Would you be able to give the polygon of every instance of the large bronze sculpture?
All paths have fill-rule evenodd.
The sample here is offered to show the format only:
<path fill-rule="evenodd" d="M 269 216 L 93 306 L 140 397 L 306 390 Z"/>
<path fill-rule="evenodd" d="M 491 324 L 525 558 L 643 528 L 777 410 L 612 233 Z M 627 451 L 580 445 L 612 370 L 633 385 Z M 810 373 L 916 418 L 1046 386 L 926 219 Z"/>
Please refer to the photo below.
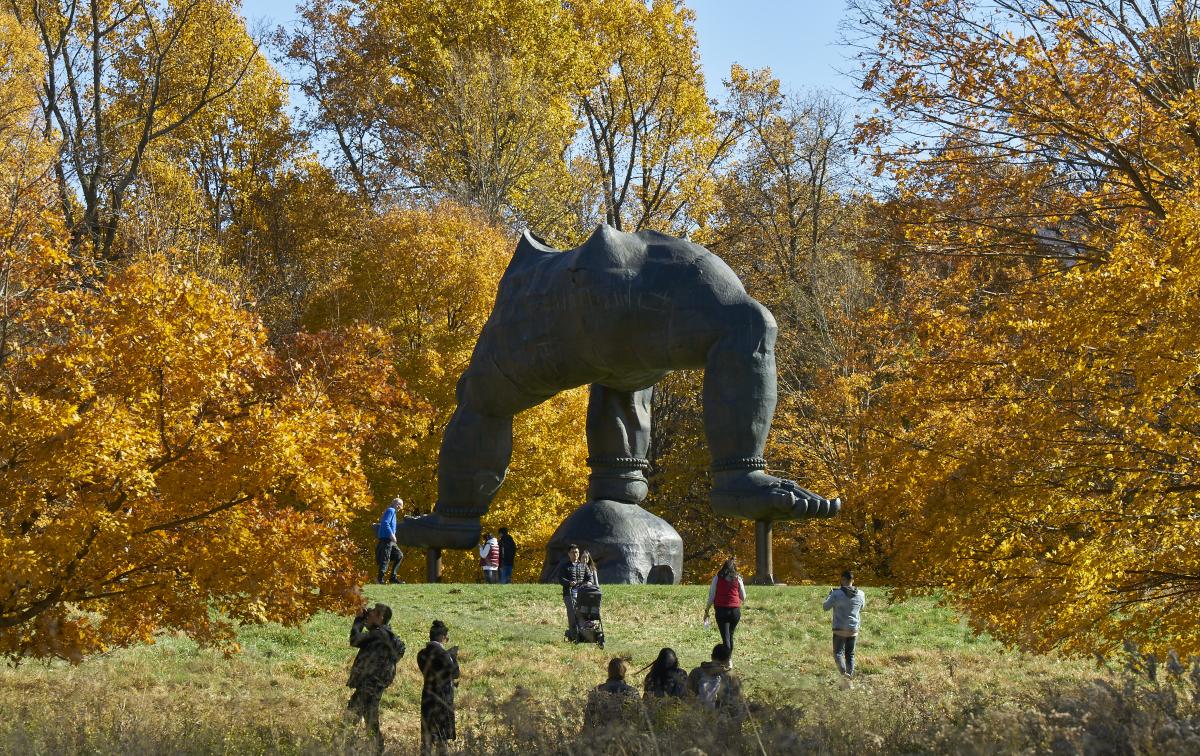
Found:
<path fill-rule="evenodd" d="M 566 389 L 591 383 L 586 433 L 589 446 L 589 506 L 600 503 L 607 527 L 621 529 L 620 519 L 638 520 L 645 510 L 613 508 L 614 503 L 634 505 L 645 497 L 652 386 L 670 370 L 704 367 L 703 414 L 714 479 L 709 501 L 717 514 L 766 522 L 836 514 L 840 504 L 767 473 L 763 451 L 776 404 L 775 322 L 769 311 L 750 297 L 728 265 L 698 244 L 655 232 L 624 233 L 603 225 L 579 248 L 559 252 L 525 233 L 499 285 L 496 302 L 457 388 L 458 406 L 444 434 L 438 465 L 438 500 L 433 514 L 405 518 L 396 532 L 400 543 L 435 548 L 470 548 L 478 542 L 482 517 L 503 480 L 512 452 L 512 416 Z M 652 579 L 643 570 L 623 570 L 616 562 L 637 556 L 613 554 L 608 571 L 621 582 Z M 668 581 L 679 581 L 678 564 Z"/>

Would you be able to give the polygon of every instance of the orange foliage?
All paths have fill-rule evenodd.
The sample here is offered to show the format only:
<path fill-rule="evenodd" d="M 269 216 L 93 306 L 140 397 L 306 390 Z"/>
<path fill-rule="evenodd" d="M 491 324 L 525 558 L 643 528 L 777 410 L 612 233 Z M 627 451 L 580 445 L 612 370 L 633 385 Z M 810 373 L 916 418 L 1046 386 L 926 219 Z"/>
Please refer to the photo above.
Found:
<path fill-rule="evenodd" d="M 233 621 L 299 623 L 319 609 L 353 607 L 362 575 L 349 563 L 346 524 L 369 501 L 358 461 L 356 430 L 361 419 L 341 411 L 311 369 L 283 370 L 265 344 L 265 333 L 254 317 L 195 275 L 174 271 L 160 258 L 145 259 L 107 277 L 78 273 L 55 236 L 28 233 L 3 237 L 4 319 L 0 333 L 5 381 L 0 424 L 0 549 L 7 565 L 0 575 L 0 653 L 81 658 L 84 653 L 151 639 L 159 629 L 179 629 L 206 643 L 230 643 Z"/>
<path fill-rule="evenodd" d="M 1184 655 L 1200 652 L 1195 618 L 1200 594 L 1196 390 L 1200 357 L 1195 302 L 1198 290 L 1196 199 L 1200 176 L 1194 63 L 1184 54 L 1200 37 L 1200 20 L 1191 4 L 1011 2 L 1006 17 L 991 15 L 986 4 L 970 2 L 883 0 L 865 4 L 878 34 L 864 86 L 878 92 L 883 110 L 862 126 L 862 144 L 878 149 L 878 169 L 897 180 L 898 228 L 886 247 L 900 265 L 911 321 L 912 363 L 887 389 L 885 409 L 874 416 L 892 481 L 876 490 L 880 509 L 896 527 L 894 575 L 910 591 L 946 586 L 948 599 L 967 610 L 975 626 L 1028 649 L 1107 653 L 1128 639 L 1160 653 L 1171 647 Z"/>

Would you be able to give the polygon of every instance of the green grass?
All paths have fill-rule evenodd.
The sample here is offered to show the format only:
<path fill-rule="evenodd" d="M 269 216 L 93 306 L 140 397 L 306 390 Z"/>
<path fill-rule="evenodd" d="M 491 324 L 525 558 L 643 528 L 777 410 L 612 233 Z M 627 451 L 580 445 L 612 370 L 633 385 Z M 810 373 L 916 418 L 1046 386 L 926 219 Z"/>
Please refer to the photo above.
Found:
<path fill-rule="evenodd" d="M 73 667 L 60 662 L 29 662 L 0 671 L 0 716 L 0 750 L 42 752 L 206 752 L 339 751 L 361 744 L 337 724 L 349 690 L 343 686 L 353 655 L 346 641 L 350 618 L 323 613 L 297 629 L 272 625 L 242 628 L 240 654 L 228 657 L 177 636 L 163 636 L 153 645 L 115 651 Z M 827 587 L 752 588 L 738 631 L 735 670 L 760 713 L 787 709 L 795 719 L 789 727 L 819 740 L 803 748 L 841 752 L 874 745 L 884 750 L 911 750 L 937 733 L 964 733 L 982 711 L 1020 711 L 1044 699 L 1047 691 L 1079 688 L 1098 674 L 1093 664 L 1018 654 L 970 631 L 960 620 L 928 599 L 889 603 L 882 590 L 870 588 L 858 648 L 859 680 L 857 690 L 841 691 L 830 654 L 829 616 L 819 608 Z M 392 627 L 409 646 L 394 684 L 383 697 L 384 732 L 396 752 L 409 752 L 417 742 L 420 681 L 414 660 L 434 618 L 446 622 L 461 652 L 460 724 L 486 728 L 519 686 L 524 704 L 538 711 L 544 737 L 547 721 L 566 731 L 577 726 L 586 691 L 604 679 L 607 660 L 614 655 L 629 656 L 635 669 L 651 662 L 661 647 L 671 646 L 687 668 L 707 659 L 718 633 L 701 625 L 706 586 L 608 586 L 603 590 L 607 648 L 563 642 L 563 610 L 557 586 L 426 585 L 368 586 L 367 596 L 393 607 Z"/>

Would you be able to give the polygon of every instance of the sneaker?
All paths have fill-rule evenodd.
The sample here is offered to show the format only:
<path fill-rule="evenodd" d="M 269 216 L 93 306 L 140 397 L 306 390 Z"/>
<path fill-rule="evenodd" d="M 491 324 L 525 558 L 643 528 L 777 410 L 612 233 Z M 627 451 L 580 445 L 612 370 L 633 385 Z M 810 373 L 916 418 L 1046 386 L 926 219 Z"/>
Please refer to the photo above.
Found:
<path fill-rule="evenodd" d="M 853 680 L 851 675 L 847 673 L 842 673 L 842 689 L 853 689 Z"/>

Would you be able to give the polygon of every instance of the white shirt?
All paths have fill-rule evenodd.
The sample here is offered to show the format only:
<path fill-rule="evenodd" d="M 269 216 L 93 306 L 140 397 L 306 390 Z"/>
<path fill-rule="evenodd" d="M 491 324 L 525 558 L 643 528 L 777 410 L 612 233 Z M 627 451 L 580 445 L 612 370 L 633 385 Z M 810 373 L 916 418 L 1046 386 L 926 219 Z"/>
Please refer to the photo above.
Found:
<path fill-rule="evenodd" d="M 719 578 L 719 574 L 713 578 L 710 587 L 708 601 L 711 605 L 715 601 L 717 582 Z M 743 580 L 740 574 L 737 578 L 737 582 L 740 599 L 744 602 L 746 599 L 746 594 Z"/>

